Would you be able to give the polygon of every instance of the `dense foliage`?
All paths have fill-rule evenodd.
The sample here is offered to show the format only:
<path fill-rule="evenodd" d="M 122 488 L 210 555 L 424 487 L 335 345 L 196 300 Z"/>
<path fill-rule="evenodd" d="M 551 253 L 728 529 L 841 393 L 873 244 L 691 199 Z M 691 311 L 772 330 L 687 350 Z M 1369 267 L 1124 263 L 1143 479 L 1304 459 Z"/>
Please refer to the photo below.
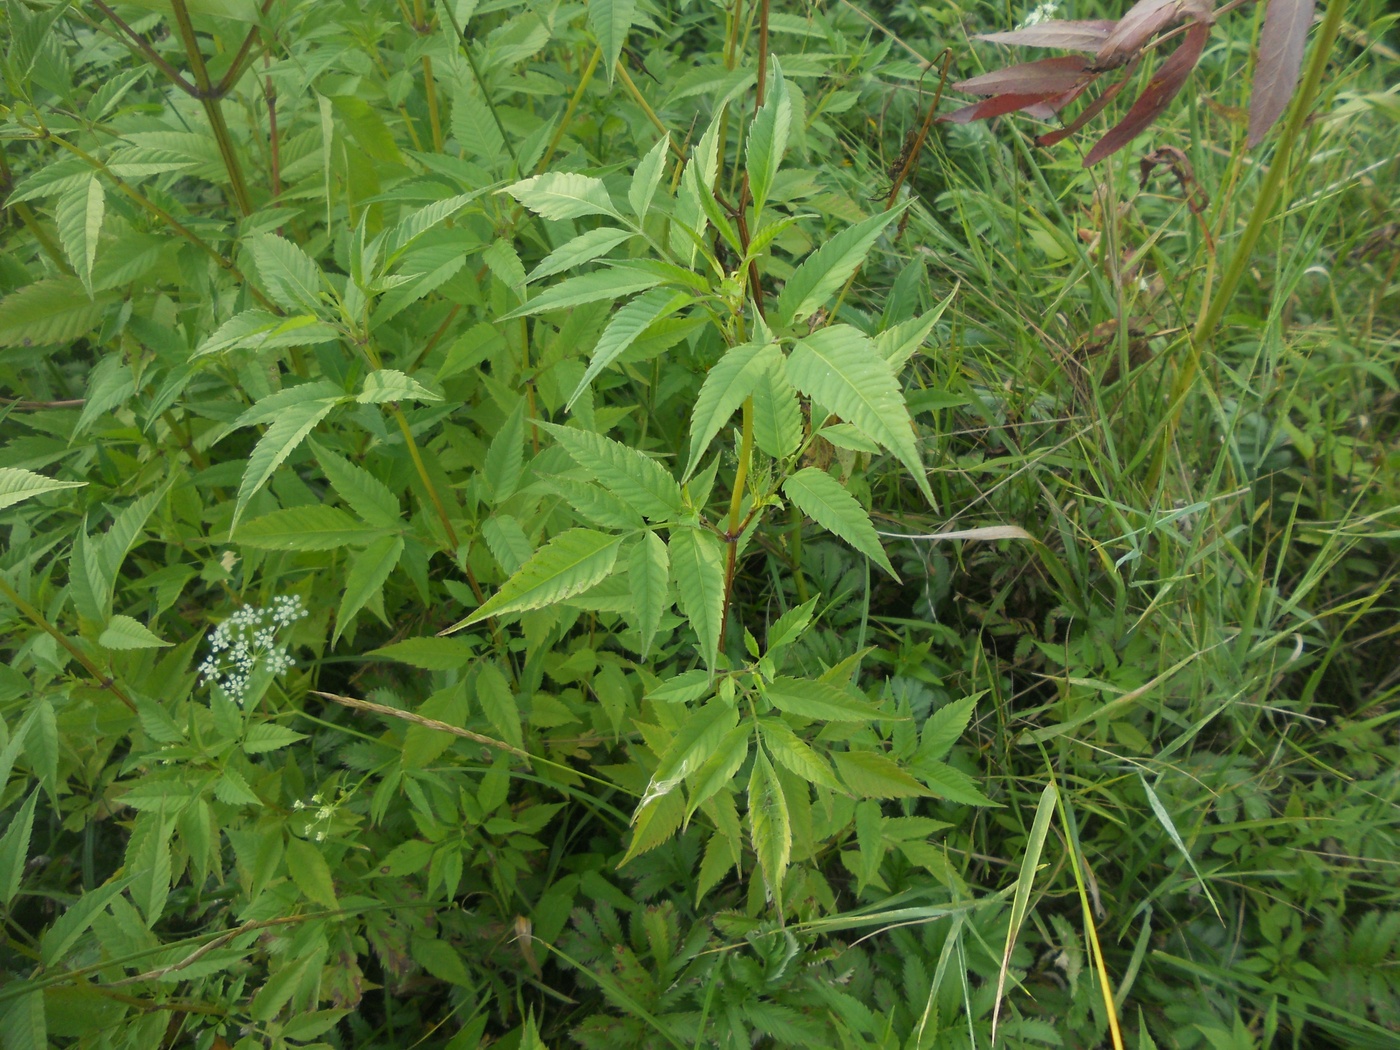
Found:
<path fill-rule="evenodd" d="M 146 0 L 119 4 L 10 0 L 4 12 L 0 259 L 0 820 L 0 1044 L 34 1047 L 679 1047 L 1394 1046 L 1400 1038 L 1400 929 L 1397 381 L 1400 64 L 1382 0 L 1327 0 L 1292 109 L 1274 82 L 1267 121 L 1244 110 L 1259 17 L 1250 9 L 1189 22 L 1190 66 L 1167 94 L 1139 75 L 1158 126 L 1089 171 L 1077 137 L 1055 135 L 1007 79 L 980 80 L 1008 120 L 949 124 L 940 84 L 1008 63 L 1007 48 L 969 38 L 1053 13 L 975 6 L 508 0 Z M 1302 46 L 1304 20 L 1269 59 Z"/>

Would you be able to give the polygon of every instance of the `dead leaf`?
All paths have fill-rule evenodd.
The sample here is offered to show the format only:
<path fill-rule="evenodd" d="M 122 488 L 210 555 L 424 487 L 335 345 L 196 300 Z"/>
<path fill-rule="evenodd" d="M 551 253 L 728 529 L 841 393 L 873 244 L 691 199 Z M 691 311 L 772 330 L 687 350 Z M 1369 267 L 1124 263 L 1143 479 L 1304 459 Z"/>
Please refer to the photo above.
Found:
<path fill-rule="evenodd" d="M 1210 34 L 1210 25 L 1194 21 L 1188 28 L 1184 40 L 1158 68 L 1147 86 L 1134 103 L 1126 116 L 1096 143 L 1084 161 L 1084 167 L 1091 166 L 1120 150 L 1150 126 L 1180 91 L 1199 59 Z"/>
<path fill-rule="evenodd" d="M 1002 94 L 967 106 L 939 118 L 939 122 L 965 124 L 977 120 L 988 119 L 1009 113 L 1038 106 L 1047 105 L 1065 96 L 1058 94 Z"/>
<path fill-rule="evenodd" d="M 1248 143 L 1250 149 L 1258 145 L 1286 108 L 1299 80 L 1307 33 L 1313 19 L 1315 0 L 1269 0 L 1259 43 L 1259 53 L 1251 94 Z"/>

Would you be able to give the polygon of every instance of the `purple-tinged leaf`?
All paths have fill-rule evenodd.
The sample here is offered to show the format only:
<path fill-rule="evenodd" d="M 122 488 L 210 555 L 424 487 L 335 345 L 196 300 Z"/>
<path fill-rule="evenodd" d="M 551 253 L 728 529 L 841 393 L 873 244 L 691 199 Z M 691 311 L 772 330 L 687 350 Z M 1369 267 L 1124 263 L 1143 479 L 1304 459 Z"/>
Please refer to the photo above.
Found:
<path fill-rule="evenodd" d="M 1040 136 L 1035 140 L 1038 146 L 1048 147 L 1056 144 L 1079 130 L 1096 117 L 1133 77 L 1140 61 L 1139 57 L 1133 57 L 1123 71 L 1123 77 L 1105 89 L 1066 126 Z"/>
<path fill-rule="evenodd" d="M 1138 53 L 1145 44 L 1157 33 L 1180 20 L 1182 16 L 1181 0 L 1139 0 L 1119 22 L 1116 28 L 1102 44 L 1095 56 L 1094 67 L 1101 70 L 1111 69 L 1122 65 Z"/>
<path fill-rule="evenodd" d="M 1025 112 L 1034 119 L 1049 120 L 1081 95 L 1088 87 L 1091 82 L 1087 81 L 1070 91 L 1040 103 L 1025 108 Z"/>
<path fill-rule="evenodd" d="M 1084 21 L 1052 20 L 1011 31 L 976 35 L 974 39 L 1011 46 L 1050 47 L 1068 50 L 1096 53 L 1119 23 L 1111 20 L 1090 20 Z"/>
<path fill-rule="evenodd" d="M 1313 20 L 1315 0 L 1269 0 L 1259 44 L 1259 52 L 1251 95 L 1248 142 L 1250 148 L 1257 146 L 1284 111 L 1296 88 L 1300 74 L 1307 32 Z"/>
<path fill-rule="evenodd" d="M 1061 96 L 1054 94 L 1039 93 L 1041 94 L 1003 94 L 969 105 L 938 118 L 939 123 L 965 124 L 978 120 L 989 119 L 1042 104 Z"/>
<path fill-rule="evenodd" d="M 1095 145 L 1084 161 L 1084 167 L 1089 167 L 1123 148 L 1156 120 L 1179 92 L 1198 61 L 1210 34 L 1210 25 L 1195 21 L 1187 29 L 1185 39 L 1159 67 L 1126 116 Z"/>
<path fill-rule="evenodd" d="M 986 96 L 1001 95 L 1059 95 L 1072 90 L 1091 80 L 1094 74 L 1086 68 L 1086 60 L 1078 57 L 1056 57 L 1020 64 L 987 73 L 952 85 L 955 90 L 970 94 Z"/>

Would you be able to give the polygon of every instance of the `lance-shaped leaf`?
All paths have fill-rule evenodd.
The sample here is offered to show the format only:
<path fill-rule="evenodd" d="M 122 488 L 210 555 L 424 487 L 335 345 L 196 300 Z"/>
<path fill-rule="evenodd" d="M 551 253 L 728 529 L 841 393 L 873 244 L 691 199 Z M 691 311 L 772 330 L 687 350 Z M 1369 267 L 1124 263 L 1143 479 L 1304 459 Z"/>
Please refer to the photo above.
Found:
<path fill-rule="evenodd" d="M 1037 60 L 993 71 L 952 85 L 953 89 L 968 94 L 991 96 L 1007 94 L 1020 95 L 1055 95 L 1071 91 L 1095 75 L 1090 70 L 1088 60 L 1075 55 Z"/>
<path fill-rule="evenodd" d="M 832 757 L 842 778 L 855 795 L 865 798 L 894 798 L 928 796 L 932 793 L 884 754 L 865 751 L 834 752 Z"/>
<path fill-rule="evenodd" d="M 670 607 L 669 592 L 670 564 L 666 544 L 653 532 L 647 531 L 631 552 L 628 576 L 632 599 L 631 618 L 641 638 L 641 656 L 646 656 L 664 613 Z"/>
<path fill-rule="evenodd" d="M 745 152 L 746 168 L 755 211 L 755 225 L 765 203 L 787 147 L 792 121 L 792 106 L 786 83 L 775 57 L 772 87 L 750 126 Z"/>
<path fill-rule="evenodd" d="M 828 760 L 820 755 L 796 735 L 786 722 L 772 717 L 760 719 L 758 723 L 765 746 L 777 763 L 804 780 L 845 794 L 847 790 L 837 779 Z"/>
<path fill-rule="evenodd" d="M 729 785 L 748 757 L 752 729 L 748 724 L 742 724 L 732 729 L 720 740 L 714 752 L 694 772 L 690 778 L 686 815 L 687 821 L 698 808 L 720 791 Z"/>
<path fill-rule="evenodd" d="M 597 375 L 614 362 L 652 323 L 674 312 L 693 300 L 689 294 L 666 289 L 652 289 L 618 309 L 600 336 L 587 369 L 566 404 L 566 409 L 572 409 L 573 405 Z"/>
<path fill-rule="evenodd" d="M 93 292 L 92 272 L 105 213 L 105 192 L 101 182 L 94 174 L 87 181 L 71 188 L 58 199 L 55 215 L 60 240 L 73 268 L 90 296 Z"/>
<path fill-rule="evenodd" d="M 1133 78 L 1136 72 L 1140 59 L 1136 56 L 1123 67 L 1120 79 L 1101 91 L 1099 95 L 1079 112 L 1070 123 L 1059 129 L 1039 136 L 1035 140 L 1038 145 L 1045 147 L 1055 144 L 1073 134 L 1097 116 L 1107 105 Z"/>
<path fill-rule="evenodd" d="M 0 840 L 0 904 L 8 906 L 18 892 L 25 869 L 31 837 L 35 808 L 39 792 L 36 788 L 12 820 Z"/>
<path fill-rule="evenodd" d="M 524 305 L 503 316 L 504 320 L 597 302 L 615 300 L 636 292 L 644 291 L 662 283 L 663 278 L 658 275 L 636 270 L 623 270 L 608 268 L 567 279 L 546 289 Z"/>
<path fill-rule="evenodd" d="M 371 403 L 378 404 L 405 400 L 440 401 L 442 397 L 401 371 L 394 369 L 378 369 L 365 376 L 361 392 L 356 398 L 357 402 L 364 404 Z"/>
<path fill-rule="evenodd" d="M 1084 167 L 1092 166 L 1124 147 L 1156 120 L 1180 91 L 1200 57 L 1210 33 L 1210 25 L 1194 21 L 1187 29 L 1185 39 L 1158 68 L 1144 90 L 1122 120 L 1096 143 L 1083 162 Z"/>
<path fill-rule="evenodd" d="M 1249 148 L 1257 146 L 1284 111 L 1296 88 L 1299 79 L 1308 29 L 1312 24 L 1315 4 L 1314 0 L 1269 0 L 1264 25 L 1259 38 L 1259 52 L 1251 93 L 1248 141 Z"/>
<path fill-rule="evenodd" d="M 600 214 L 618 217 L 605 185 L 601 179 L 570 172 L 550 172 L 519 181 L 503 190 L 527 208 L 546 219 L 561 220 Z"/>
<path fill-rule="evenodd" d="M 601 50 L 609 84 L 613 82 L 614 71 L 629 31 L 635 18 L 636 6 L 635 0 L 588 0 L 588 22 Z"/>
<path fill-rule="evenodd" d="M 63 481 L 52 479 L 22 468 L 8 467 L 0 467 L 0 510 L 42 493 L 84 486 L 86 482 Z"/>
<path fill-rule="evenodd" d="M 248 242 L 257 271 L 270 297 L 280 306 L 291 311 L 315 313 L 320 311 L 323 282 L 319 267 L 297 244 L 275 234 L 265 233 L 249 237 Z"/>
<path fill-rule="evenodd" d="M 786 378 L 786 369 L 773 368 L 763 373 L 757 379 L 752 395 L 754 399 L 754 439 L 759 448 L 766 454 L 777 460 L 782 460 L 797 450 L 802 438 L 802 415 L 796 392 Z"/>
<path fill-rule="evenodd" d="M 1087 87 L 1088 81 L 1066 93 L 1010 94 L 998 95 L 938 117 L 938 121 L 943 123 L 966 124 L 976 120 L 990 119 L 1013 112 L 1027 111 L 1042 118 L 1053 115 L 1076 98 Z"/>
<path fill-rule="evenodd" d="M 864 261 L 879 234 L 902 214 L 903 208 L 897 207 L 882 212 L 842 231 L 805 259 L 784 286 L 775 305 L 774 316 L 775 327 L 783 327 L 807 318 L 838 291 Z"/>
<path fill-rule="evenodd" d="M 850 722 L 873 722 L 881 717 L 881 711 L 867 701 L 857 699 L 833 685 L 820 681 L 779 676 L 763 688 L 763 693 L 779 710 L 805 718 L 823 721 Z"/>
<path fill-rule="evenodd" d="M 1114 20 L 1051 20 L 1011 31 L 975 35 L 974 39 L 1010 46 L 1045 47 L 1094 53 L 1098 51 L 1119 24 Z"/>
<path fill-rule="evenodd" d="M 230 528 L 232 534 L 248 503 L 277 469 L 311 432 L 343 399 L 339 397 L 312 397 L 307 399 L 295 400 L 285 405 L 276 419 L 270 424 L 250 456 L 240 484 Z"/>
<path fill-rule="evenodd" d="M 780 366 L 783 358 L 776 344 L 753 342 L 732 348 L 708 372 L 692 411 L 689 461 L 682 479 L 688 481 L 714 437 L 733 414 L 755 390 L 760 376 Z"/>
<path fill-rule="evenodd" d="M 81 282 L 75 277 L 60 276 L 37 281 L 17 289 L 0 300 L 0 347 L 58 344 L 69 344 L 88 333 L 101 319 L 107 298 L 95 302 L 89 298 Z"/>
<path fill-rule="evenodd" d="M 566 242 L 543 259 L 527 276 L 527 283 L 568 270 L 599 258 L 618 245 L 636 235 L 632 232 L 612 227 L 600 227 L 586 232 Z"/>
<path fill-rule="evenodd" d="M 866 511 L 845 488 L 828 474 L 814 467 L 806 467 L 790 477 L 783 483 L 783 492 L 799 510 L 867 556 L 895 579 L 899 579 L 888 559 Z"/>
<path fill-rule="evenodd" d="M 368 543 L 385 535 L 384 527 L 358 521 L 338 508 L 315 503 L 276 511 L 249 521 L 238 530 L 234 540 L 241 545 L 259 549 L 293 551 L 312 551 L 331 550 Z"/>
<path fill-rule="evenodd" d="M 697 711 L 690 713 L 660 759 L 657 767 L 638 806 L 638 810 L 671 791 L 685 778 L 698 769 L 712 755 L 738 720 L 737 710 L 733 706 L 713 700 Z"/>
<path fill-rule="evenodd" d="M 777 775 L 765 754 L 760 750 L 755 757 L 748 789 L 748 814 L 750 835 L 769 894 L 781 914 L 782 884 L 789 858 L 792 837 L 788 807 Z"/>
<path fill-rule="evenodd" d="M 723 548 L 718 538 L 707 531 L 696 528 L 676 528 L 671 535 L 669 545 L 671 569 L 681 610 L 695 631 L 706 666 L 713 670 L 717 660 L 719 637 L 724 615 L 724 583 Z"/>
<path fill-rule="evenodd" d="M 535 425 L 551 434 L 576 462 L 612 493 L 650 520 L 665 520 L 684 514 L 684 503 L 679 485 L 663 466 L 643 453 L 596 433 L 541 422 Z"/>
<path fill-rule="evenodd" d="M 249 309 L 234 315 L 204 340 L 194 352 L 193 357 L 239 349 L 257 350 L 322 343 L 338 339 L 341 335 L 335 328 L 308 314 L 280 317 L 259 309 Z"/>
<path fill-rule="evenodd" d="M 787 363 L 787 375 L 794 387 L 855 426 L 890 451 L 910 470 L 920 489 L 932 503 L 932 497 L 918 451 L 907 406 L 888 362 L 878 354 L 871 340 L 849 325 L 832 325 L 798 342 Z"/>
<path fill-rule="evenodd" d="M 333 646 L 361 610 L 372 601 L 396 566 L 404 550 L 404 541 L 401 535 L 391 535 L 376 539 L 352 559 L 345 580 L 345 589 L 337 612 L 332 641 Z"/>
<path fill-rule="evenodd" d="M 628 201 L 633 213 L 639 222 L 645 218 L 665 168 L 665 161 L 670 145 L 669 134 L 664 134 L 662 138 L 643 158 L 638 164 L 633 174 L 628 193 Z"/>
<path fill-rule="evenodd" d="M 440 633 L 449 634 L 487 618 L 541 608 L 585 591 L 607 577 L 613 571 L 622 537 L 577 527 L 558 535 L 543 547 L 485 603 L 465 618 Z"/>
<path fill-rule="evenodd" d="M 1182 15 L 1182 0 L 1139 0 L 1136 4 L 1127 12 L 1097 51 L 1094 62 L 1096 69 L 1111 69 L 1121 65 L 1140 52 L 1143 46 L 1157 33 L 1178 21 Z"/>

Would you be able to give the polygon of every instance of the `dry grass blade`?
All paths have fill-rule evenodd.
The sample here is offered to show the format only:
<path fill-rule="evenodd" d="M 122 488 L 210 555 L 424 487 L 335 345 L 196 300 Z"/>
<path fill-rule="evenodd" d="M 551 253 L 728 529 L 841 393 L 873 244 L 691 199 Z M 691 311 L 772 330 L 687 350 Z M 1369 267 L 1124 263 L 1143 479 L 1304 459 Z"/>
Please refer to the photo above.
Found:
<path fill-rule="evenodd" d="M 367 711 L 409 722 L 427 728 L 447 733 L 516 755 L 529 761 L 532 757 L 528 752 L 502 741 L 436 720 L 405 711 L 361 699 L 320 691 L 313 690 L 312 695 L 355 709 Z"/>

